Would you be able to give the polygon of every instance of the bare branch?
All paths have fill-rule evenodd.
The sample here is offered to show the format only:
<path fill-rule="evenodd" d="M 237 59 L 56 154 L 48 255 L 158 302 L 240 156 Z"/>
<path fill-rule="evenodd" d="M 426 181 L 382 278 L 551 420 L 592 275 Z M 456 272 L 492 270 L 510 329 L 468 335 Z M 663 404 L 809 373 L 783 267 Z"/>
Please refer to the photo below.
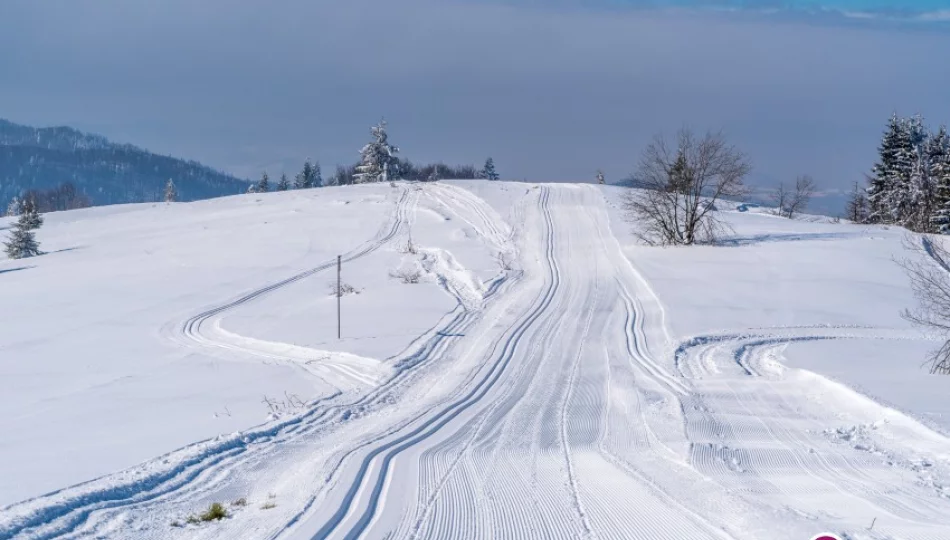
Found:
<path fill-rule="evenodd" d="M 917 304 L 916 308 L 906 310 L 902 313 L 903 317 L 914 324 L 936 333 L 946 341 L 942 347 L 932 352 L 929 358 L 931 365 L 931 373 L 950 374 L 950 252 L 939 242 L 925 236 L 919 242 L 909 235 L 904 240 L 904 246 L 917 256 L 913 258 L 908 258 L 898 261 L 908 275 Z"/>

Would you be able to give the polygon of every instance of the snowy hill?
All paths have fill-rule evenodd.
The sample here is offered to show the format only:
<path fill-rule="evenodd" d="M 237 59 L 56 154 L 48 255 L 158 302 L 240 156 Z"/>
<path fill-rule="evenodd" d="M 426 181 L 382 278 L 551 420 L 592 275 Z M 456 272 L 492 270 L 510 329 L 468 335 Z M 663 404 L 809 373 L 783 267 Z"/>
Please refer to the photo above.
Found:
<path fill-rule="evenodd" d="M 903 256 L 901 230 L 808 220 L 783 220 L 756 209 L 722 208 L 735 231 L 726 246 L 670 249 L 639 246 L 621 208 L 625 189 L 587 185 L 456 181 L 423 184 L 365 185 L 222 198 L 191 203 L 122 205 L 49 214 L 38 236 L 47 255 L 18 261 L 0 259 L 3 320 L 0 331 L 0 539 L 81 536 L 125 538 L 546 538 L 808 538 L 827 530 L 859 538 L 945 538 L 950 526 L 950 382 L 919 368 L 925 352 L 935 346 L 898 316 L 914 302 L 906 278 L 892 259 Z M 186 523 L 213 502 L 224 502 L 230 517 L 217 523 Z M 342 339 L 337 339 L 336 255 L 343 255 Z"/>

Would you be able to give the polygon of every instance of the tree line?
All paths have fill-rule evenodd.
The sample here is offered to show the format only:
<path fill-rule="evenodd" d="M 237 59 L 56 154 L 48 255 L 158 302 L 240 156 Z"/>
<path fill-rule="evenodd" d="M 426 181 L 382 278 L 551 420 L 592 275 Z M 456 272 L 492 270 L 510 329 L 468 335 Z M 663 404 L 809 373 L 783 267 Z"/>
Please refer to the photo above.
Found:
<path fill-rule="evenodd" d="M 24 191 L 22 198 L 14 197 L 8 205 L 7 215 L 14 216 L 21 214 L 20 207 L 28 200 L 38 212 L 62 211 L 90 207 L 92 202 L 88 195 L 80 191 L 70 182 L 65 182 L 51 189 L 32 189 Z"/>
<path fill-rule="evenodd" d="M 389 142 L 386 122 L 382 121 L 371 128 L 371 141 L 360 149 L 361 161 L 349 166 L 338 165 L 333 174 L 325 178 L 322 174 L 320 163 L 307 158 L 300 172 L 296 174 L 292 182 L 284 173 L 273 186 L 268 172 L 263 172 L 259 181 L 249 186 L 249 193 L 348 185 L 396 180 L 423 181 L 436 181 L 446 179 L 477 179 L 498 180 L 500 177 L 495 168 L 493 159 L 489 156 L 480 170 L 472 165 L 460 165 L 452 166 L 440 162 L 418 165 L 407 159 L 396 156 L 400 149 Z"/>

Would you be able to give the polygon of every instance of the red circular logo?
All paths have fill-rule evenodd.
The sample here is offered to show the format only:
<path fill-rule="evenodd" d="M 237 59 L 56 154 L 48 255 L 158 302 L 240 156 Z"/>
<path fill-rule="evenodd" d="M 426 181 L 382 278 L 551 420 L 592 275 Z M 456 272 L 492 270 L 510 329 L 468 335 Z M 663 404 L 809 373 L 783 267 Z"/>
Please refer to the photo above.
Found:
<path fill-rule="evenodd" d="M 811 539 L 812 540 L 841 540 L 839 537 L 831 533 L 824 533 L 816 536 Z"/>

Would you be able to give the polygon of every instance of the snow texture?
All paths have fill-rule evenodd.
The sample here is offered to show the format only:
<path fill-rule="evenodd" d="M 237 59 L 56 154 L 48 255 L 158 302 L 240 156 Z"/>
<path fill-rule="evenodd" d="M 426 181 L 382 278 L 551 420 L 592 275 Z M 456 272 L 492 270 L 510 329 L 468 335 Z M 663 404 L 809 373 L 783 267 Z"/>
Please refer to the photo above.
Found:
<path fill-rule="evenodd" d="M 827 530 L 848 538 L 940 540 L 950 528 L 950 408 L 945 401 L 947 380 L 928 375 L 918 362 L 931 343 L 897 315 L 914 300 L 894 257 L 902 255 L 900 229 L 804 219 L 780 219 L 753 205 L 717 204 L 736 232 L 722 247 L 662 248 L 639 246 L 623 211 L 623 188 L 590 185 L 457 181 L 363 185 L 241 196 L 184 204 L 129 205 L 49 214 L 43 230 L 47 256 L 24 261 L 0 260 L 3 308 L 17 313 L 0 324 L 0 430 L 0 538 L 553 538 L 802 539 Z M 336 339 L 336 255 L 343 260 L 343 339 Z M 186 521 L 216 501 L 227 505 L 228 519 L 196 525 Z M 404 283 L 389 276 L 406 267 L 418 272 L 418 283 Z"/>

